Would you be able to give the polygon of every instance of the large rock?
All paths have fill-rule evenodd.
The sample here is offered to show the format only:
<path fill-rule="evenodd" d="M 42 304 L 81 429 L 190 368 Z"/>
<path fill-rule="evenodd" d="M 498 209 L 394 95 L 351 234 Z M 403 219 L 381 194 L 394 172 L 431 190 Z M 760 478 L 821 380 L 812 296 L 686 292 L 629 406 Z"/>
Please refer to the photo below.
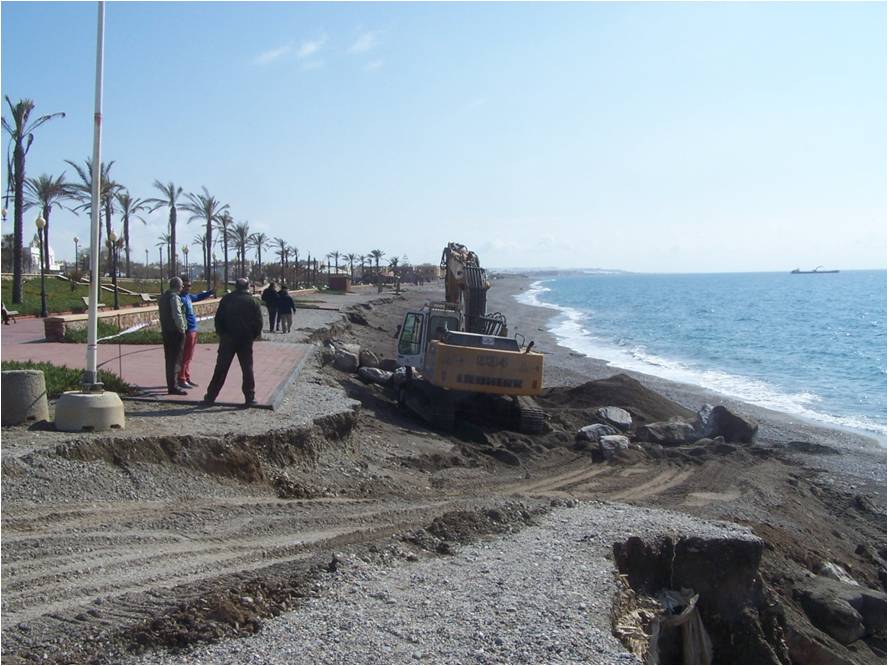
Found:
<path fill-rule="evenodd" d="M 852 585 L 859 585 L 848 573 L 844 568 L 839 565 L 828 561 L 823 561 L 817 568 L 816 572 L 818 575 Z"/>
<path fill-rule="evenodd" d="M 821 576 L 816 576 L 805 580 L 795 586 L 793 594 L 812 624 L 841 643 L 846 645 L 884 628 L 886 620 L 886 597 L 885 593 L 842 582 Z"/>
<path fill-rule="evenodd" d="M 598 442 L 603 436 L 614 435 L 618 434 L 617 429 L 610 425 L 598 423 L 579 428 L 574 439 L 578 442 Z"/>
<path fill-rule="evenodd" d="M 603 421 L 617 428 L 622 431 L 626 431 L 630 429 L 632 424 L 632 418 L 629 412 L 621 408 L 612 406 L 602 407 L 596 410 L 595 415 Z"/>
<path fill-rule="evenodd" d="M 361 367 L 378 368 L 380 364 L 379 359 L 376 354 L 369 350 L 362 349 L 359 354 L 359 363 Z"/>
<path fill-rule="evenodd" d="M 622 450 L 626 450 L 630 447 L 628 438 L 622 435 L 607 435 L 601 437 L 599 441 L 600 450 L 606 461 L 610 460 Z"/>
<path fill-rule="evenodd" d="M 759 426 L 753 421 L 740 417 L 721 405 L 713 407 L 712 405 L 706 404 L 698 411 L 695 426 L 698 437 L 711 438 L 723 436 L 727 442 L 753 443 Z"/>
<path fill-rule="evenodd" d="M 361 379 L 368 382 L 383 385 L 389 382 L 392 376 L 392 372 L 387 372 L 378 368 L 362 366 L 358 370 L 358 374 Z"/>
<path fill-rule="evenodd" d="M 333 364 L 335 368 L 344 372 L 356 372 L 359 367 L 359 355 L 345 349 L 337 348 L 334 355 Z"/>
<path fill-rule="evenodd" d="M 697 440 L 697 434 L 693 425 L 676 419 L 671 421 L 650 423 L 639 427 L 636 431 L 636 438 L 640 441 L 663 445 L 679 445 Z"/>

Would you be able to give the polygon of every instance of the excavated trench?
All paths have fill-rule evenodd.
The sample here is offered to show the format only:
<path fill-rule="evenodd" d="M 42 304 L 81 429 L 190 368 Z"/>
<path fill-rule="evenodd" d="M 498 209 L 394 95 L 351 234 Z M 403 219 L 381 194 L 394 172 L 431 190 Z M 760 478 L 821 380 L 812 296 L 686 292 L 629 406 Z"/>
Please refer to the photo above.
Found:
<path fill-rule="evenodd" d="M 711 649 L 712 663 L 790 663 L 783 639 L 784 620 L 781 606 L 763 583 L 758 572 L 764 543 L 752 535 L 714 537 L 687 535 L 648 540 L 633 537 L 613 545 L 614 558 L 625 586 L 617 596 L 614 623 L 616 628 L 624 627 L 622 641 L 646 663 L 690 663 L 689 655 L 699 655 Z M 692 629 L 686 613 L 683 621 L 677 617 L 687 608 L 680 604 L 667 609 L 675 599 L 690 599 L 697 594 L 695 605 L 705 632 Z"/>

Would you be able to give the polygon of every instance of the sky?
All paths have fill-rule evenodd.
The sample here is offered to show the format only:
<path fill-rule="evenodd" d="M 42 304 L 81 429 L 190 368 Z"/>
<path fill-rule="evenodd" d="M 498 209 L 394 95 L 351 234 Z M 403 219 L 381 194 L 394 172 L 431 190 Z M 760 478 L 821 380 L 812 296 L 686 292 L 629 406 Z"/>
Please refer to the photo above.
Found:
<path fill-rule="evenodd" d="M 521 3 L 261 3 L 107 2 L 106 9 L 102 160 L 115 160 L 110 174 L 136 197 L 155 197 L 154 180 L 172 181 L 189 193 L 207 189 L 230 207 L 234 218 L 317 257 L 334 250 L 361 255 L 376 248 L 414 263 L 438 261 L 445 243 L 456 240 L 477 251 L 484 267 L 594 267 L 646 272 L 784 271 L 797 267 L 886 268 L 886 4 L 881 2 Z M 75 173 L 63 160 L 82 161 L 92 153 L 97 4 L 3 2 L 0 8 L 0 91 L 12 99 L 31 98 L 38 114 L 64 111 L 67 116 L 40 127 L 27 159 L 27 175 Z M 88 238 L 88 217 L 54 209 L 50 219 L 52 248 L 61 259 L 73 257 L 73 236 Z M 133 257 L 141 260 L 166 229 L 167 211 L 160 209 L 132 227 Z M 186 242 L 202 231 L 200 222 L 178 223 L 177 236 Z"/>

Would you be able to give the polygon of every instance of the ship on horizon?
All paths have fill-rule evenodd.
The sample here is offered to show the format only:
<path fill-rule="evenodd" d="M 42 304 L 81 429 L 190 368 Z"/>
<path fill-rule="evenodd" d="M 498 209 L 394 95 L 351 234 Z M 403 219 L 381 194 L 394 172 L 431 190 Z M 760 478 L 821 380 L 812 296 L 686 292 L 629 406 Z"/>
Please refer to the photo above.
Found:
<path fill-rule="evenodd" d="M 798 268 L 791 271 L 791 274 L 828 274 L 839 273 L 839 270 L 835 269 L 829 270 L 822 270 L 823 266 L 818 266 L 814 269 L 809 271 L 802 270 Z"/>

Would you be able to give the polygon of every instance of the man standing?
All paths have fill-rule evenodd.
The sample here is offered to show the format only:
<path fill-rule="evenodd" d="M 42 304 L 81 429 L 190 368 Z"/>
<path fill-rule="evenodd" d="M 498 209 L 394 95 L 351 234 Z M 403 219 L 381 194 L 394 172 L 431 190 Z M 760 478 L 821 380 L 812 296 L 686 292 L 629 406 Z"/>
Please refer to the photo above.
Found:
<path fill-rule="evenodd" d="M 215 328 L 220 340 L 214 373 L 203 400 L 203 404 L 213 404 L 224 383 L 233 358 L 237 355 L 243 375 L 242 389 L 246 407 L 255 405 L 252 346 L 254 341 L 261 336 L 263 323 L 260 305 L 248 291 L 248 282 L 246 278 L 239 278 L 236 282 L 236 290 L 226 295 L 221 299 L 215 317 Z"/>
<path fill-rule="evenodd" d="M 172 277 L 169 282 L 169 288 L 158 300 L 159 314 L 164 350 L 167 388 L 170 395 L 187 395 L 186 391 L 178 386 L 176 382 L 177 375 L 181 365 L 183 348 L 187 326 L 183 305 L 179 295 L 182 288 L 182 280 L 178 277 Z"/>
<path fill-rule="evenodd" d="M 271 282 L 267 288 L 261 293 L 261 299 L 265 304 L 268 312 L 269 324 L 271 333 L 275 332 L 277 317 L 277 303 L 278 293 L 276 287 L 276 283 Z"/>
<path fill-rule="evenodd" d="M 191 380 L 190 371 L 190 366 L 197 340 L 197 322 L 192 303 L 198 302 L 214 295 L 214 290 L 204 291 L 194 295 L 190 294 L 191 280 L 186 276 L 181 277 L 183 285 L 180 297 L 183 305 L 187 326 L 184 342 L 181 367 L 178 376 L 178 388 L 183 389 L 193 388 L 198 385 Z"/>

